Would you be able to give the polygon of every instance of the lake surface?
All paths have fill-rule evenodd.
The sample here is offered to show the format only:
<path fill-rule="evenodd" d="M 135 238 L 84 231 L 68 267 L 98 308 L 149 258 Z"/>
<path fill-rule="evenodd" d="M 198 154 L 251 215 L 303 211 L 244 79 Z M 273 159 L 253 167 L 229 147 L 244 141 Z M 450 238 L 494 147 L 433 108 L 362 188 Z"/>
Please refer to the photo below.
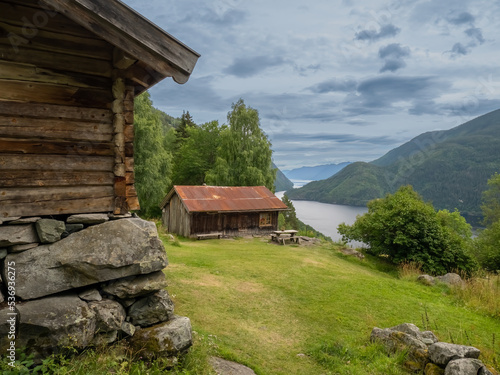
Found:
<path fill-rule="evenodd" d="M 292 202 L 295 208 L 297 218 L 327 236 L 331 237 L 333 241 L 341 240 L 341 236 L 337 231 L 337 227 L 340 223 L 353 224 L 355 221 L 357 215 L 361 215 L 367 212 L 367 208 L 363 207 L 329 204 L 312 201 L 292 200 Z M 281 199 L 285 192 L 277 192 L 276 195 Z M 354 247 L 362 245 L 360 244 L 353 244 Z"/>

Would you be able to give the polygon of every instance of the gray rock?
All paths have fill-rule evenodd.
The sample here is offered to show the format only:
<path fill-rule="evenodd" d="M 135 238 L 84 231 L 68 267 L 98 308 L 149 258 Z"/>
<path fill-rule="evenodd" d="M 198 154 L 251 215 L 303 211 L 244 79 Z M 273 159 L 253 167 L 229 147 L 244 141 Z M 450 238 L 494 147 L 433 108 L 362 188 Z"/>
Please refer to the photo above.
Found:
<path fill-rule="evenodd" d="M 438 279 L 440 282 L 445 283 L 451 285 L 462 285 L 464 282 L 460 276 L 458 274 L 454 273 L 448 273 L 442 276 L 437 276 L 436 279 Z"/>
<path fill-rule="evenodd" d="M 418 275 L 417 281 L 425 285 L 434 285 L 435 283 L 434 277 L 433 277 L 429 275 L 420 275 L 419 277 Z"/>
<path fill-rule="evenodd" d="M 126 314 L 125 310 L 121 304 L 115 301 L 107 299 L 99 301 L 91 302 L 87 305 L 95 312 L 96 316 L 96 332 L 100 333 L 105 332 L 117 331 L 121 329 L 122 325 L 125 320 Z"/>
<path fill-rule="evenodd" d="M 0 226 L 0 247 L 6 247 L 34 243 L 39 241 L 38 237 L 33 224 L 28 224 L 24 225 L 16 225 Z"/>
<path fill-rule="evenodd" d="M 480 353 L 479 349 L 471 346 L 466 346 L 442 342 L 438 342 L 429 346 L 429 354 L 431 361 L 437 364 L 442 366 L 446 366 L 450 361 L 463 358 L 467 358 L 476 359 L 479 357 Z"/>
<path fill-rule="evenodd" d="M 221 358 L 215 357 L 211 357 L 210 362 L 212 366 L 218 375 L 255 375 L 255 372 L 250 368 L 235 362 L 225 360 Z"/>
<path fill-rule="evenodd" d="M 439 341 L 438 339 L 432 331 L 423 331 L 425 332 L 421 332 L 421 339 L 426 345 L 430 345 Z"/>
<path fill-rule="evenodd" d="M 365 257 L 362 253 L 354 249 L 350 248 L 344 248 L 339 250 L 345 255 L 352 256 L 356 257 L 360 259 L 364 259 Z"/>
<path fill-rule="evenodd" d="M 60 240 L 62 234 L 65 230 L 65 222 L 51 219 L 40 219 L 35 224 L 37 232 L 39 238 L 42 243 L 53 243 Z"/>
<path fill-rule="evenodd" d="M 381 342 L 385 346 L 388 351 L 392 353 L 396 351 L 405 350 L 411 348 L 426 350 L 427 349 L 427 345 L 413 335 L 401 331 L 393 330 L 392 328 L 382 329 L 375 327 L 372 331 L 370 339 L 373 342 Z"/>
<path fill-rule="evenodd" d="M 162 271 L 158 271 L 151 274 L 146 275 L 132 276 L 118 280 L 111 281 L 108 285 L 103 286 L 102 290 L 107 293 L 115 296 L 121 299 L 131 299 L 153 293 L 167 287 L 166 277 Z"/>
<path fill-rule="evenodd" d="M 108 214 L 109 220 L 117 220 L 127 218 L 131 218 L 132 216 L 131 212 L 126 214 L 120 214 L 114 215 L 116 214 Z"/>
<path fill-rule="evenodd" d="M 109 220 L 109 218 L 107 214 L 95 213 L 93 214 L 81 214 L 71 215 L 66 221 L 67 223 L 74 224 L 82 224 L 91 225 L 100 224 L 105 222 Z"/>
<path fill-rule="evenodd" d="M 8 253 L 17 253 L 32 249 L 40 245 L 39 244 L 38 242 L 36 243 L 27 244 L 21 245 L 15 245 L 8 248 Z"/>
<path fill-rule="evenodd" d="M 78 297 L 83 300 L 87 302 L 101 301 L 102 300 L 102 296 L 101 295 L 97 289 L 93 288 L 94 289 L 89 289 L 82 292 L 78 294 Z"/>
<path fill-rule="evenodd" d="M 140 299 L 131 306 L 128 311 L 128 315 L 132 324 L 144 327 L 150 326 L 162 322 L 170 320 L 173 316 L 174 306 L 166 290 L 162 290 L 154 294 Z"/>
<path fill-rule="evenodd" d="M 432 344 L 439 341 L 432 331 L 426 331 L 422 332 L 416 325 L 409 323 L 404 323 L 394 327 L 389 328 L 389 330 L 402 332 L 406 333 L 415 338 L 423 342 L 427 345 Z"/>
<path fill-rule="evenodd" d="M 5 301 L 5 297 L 2 291 L 0 291 L 0 303 L 4 302 Z"/>
<path fill-rule="evenodd" d="M 8 253 L 7 249 L 0 249 L 0 259 L 4 259 L 7 255 Z"/>
<path fill-rule="evenodd" d="M 92 342 L 95 333 L 96 319 L 94 312 L 81 300 L 76 295 L 53 297 L 27 302 L 16 305 L 19 312 L 19 334 L 15 345 L 20 348 L 26 346 L 30 353 L 34 353 L 35 357 L 46 356 L 58 351 L 59 348 L 68 347 L 84 348 Z"/>
<path fill-rule="evenodd" d="M 65 233 L 66 231 L 68 235 L 72 234 L 84 229 L 84 225 L 82 224 L 70 224 L 66 223 L 65 226 Z"/>
<path fill-rule="evenodd" d="M 129 336 L 133 336 L 135 334 L 136 328 L 135 326 L 128 322 L 123 322 L 121 328 L 121 332 L 125 335 Z"/>
<path fill-rule="evenodd" d="M 2 218 L 2 222 L 3 224 L 7 224 L 13 221 L 16 221 L 21 219 L 21 217 L 9 217 L 7 218 Z"/>
<path fill-rule="evenodd" d="M 480 360 L 476 359 L 464 358 L 453 360 L 449 362 L 445 369 L 445 375 L 478 375 L 478 372 L 485 366 Z"/>
<path fill-rule="evenodd" d="M 418 328 L 412 324 L 406 323 L 398 326 L 386 329 L 382 329 L 375 327 L 372 331 L 370 338 L 372 342 L 379 342 L 383 344 L 388 353 L 392 353 L 404 351 L 408 353 L 404 364 L 410 371 L 415 372 L 423 371 L 426 365 L 429 361 L 428 348 L 426 344 L 422 339 L 422 334 Z"/>
<path fill-rule="evenodd" d="M 45 245 L 17 254 L 9 254 L 6 258 L 6 262 L 12 261 L 16 263 L 17 280 L 16 287 L 16 294 L 23 299 L 34 299 L 67 290 L 134 275 L 150 273 L 161 270 L 168 264 L 164 247 L 158 237 L 155 224 L 141 219 L 134 218 L 112 221 L 90 227 L 53 244 Z"/>
<path fill-rule="evenodd" d="M 192 344 L 192 337 L 191 324 L 189 318 L 176 316 L 170 321 L 148 328 L 137 329 L 135 333 L 129 340 L 131 347 L 143 357 L 149 359 L 173 356 L 177 355 L 188 349 Z"/>
<path fill-rule="evenodd" d="M 24 218 L 20 218 L 16 220 L 10 222 L 7 224 L 12 225 L 27 224 L 36 223 L 39 219 L 40 221 L 41 217 L 26 217 Z"/>

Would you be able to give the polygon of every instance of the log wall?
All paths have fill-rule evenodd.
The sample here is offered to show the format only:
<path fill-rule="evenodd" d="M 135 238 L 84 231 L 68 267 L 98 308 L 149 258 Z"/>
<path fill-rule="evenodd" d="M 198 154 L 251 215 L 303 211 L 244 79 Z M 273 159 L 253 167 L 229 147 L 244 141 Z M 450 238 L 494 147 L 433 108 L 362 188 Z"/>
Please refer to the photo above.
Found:
<path fill-rule="evenodd" d="M 117 60 L 114 47 L 62 15 L 42 7 L 39 1 L 26 0 L 0 1 L 0 217 L 47 215 L 93 212 L 107 212 L 122 213 L 140 208 L 133 184 L 133 110 L 134 88 L 129 85 L 120 67 L 124 59 Z"/>

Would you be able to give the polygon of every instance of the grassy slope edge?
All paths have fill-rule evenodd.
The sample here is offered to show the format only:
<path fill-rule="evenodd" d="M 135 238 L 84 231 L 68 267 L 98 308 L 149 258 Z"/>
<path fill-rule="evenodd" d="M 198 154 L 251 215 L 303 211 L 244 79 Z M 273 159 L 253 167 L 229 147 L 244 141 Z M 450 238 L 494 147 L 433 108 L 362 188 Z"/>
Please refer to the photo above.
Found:
<path fill-rule="evenodd" d="M 203 352 L 221 355 L 249 366 L 258 374 L 406 374 L 401 365 L 401 356 L 388 357 L 379 346 L 369 343 L 370 332 L 374 326 L 385 328 L 408 321 L 422 327 L 428 323 L 441 340 L 475 346 L 482 349 L 482 360 L 490 364 L 499 359 L 499 350 L 493 348 L 493 334 L 500 335 L 500 321 L 465 306 L 441 287 L 427 287 L 411 281 L 399 279 L 394 269 L 377 261 L 345 258 L 330 243 L 315 247 L 281 246 L 268 243 L 266 239 L 238 239 L 234 240 L 182 241 L 178 247 L 166 242 L 170 263 L 166 272 L 170 290 L 176 304 L 176 313 L 191 317 L 198 344 L 206 348 Z"/>

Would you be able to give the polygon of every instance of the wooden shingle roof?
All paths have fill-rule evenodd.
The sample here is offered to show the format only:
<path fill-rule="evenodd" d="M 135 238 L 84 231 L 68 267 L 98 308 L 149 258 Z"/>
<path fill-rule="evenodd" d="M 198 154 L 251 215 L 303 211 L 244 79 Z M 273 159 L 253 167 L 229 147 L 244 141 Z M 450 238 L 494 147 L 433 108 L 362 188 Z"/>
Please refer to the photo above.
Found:
<path fill-rule="evenodd" d="M 277 211 L 288 210 L 287 206 L 268 189 L 264 186 L 225 187 L 219 186 L 175 186 L 165 198 L 159 207 L 163 208 L 170 200 L 174 194 L 178 195 L 188 212 L 234 212 L 257 211 Z"/>
<path fill-rule="evenodd" d="M 49 7 L 64 15 L 118 48 L 119 51 L 115 57 L 115 64 L 121 64 L 126 72 L 126 77 L 138 84 L 137 93 L 142 92 L 166 77 L 171 77 L 178 83 L 186 83 L 200 55 L 151 22 L 119 0 L 43 0 Z"/>

